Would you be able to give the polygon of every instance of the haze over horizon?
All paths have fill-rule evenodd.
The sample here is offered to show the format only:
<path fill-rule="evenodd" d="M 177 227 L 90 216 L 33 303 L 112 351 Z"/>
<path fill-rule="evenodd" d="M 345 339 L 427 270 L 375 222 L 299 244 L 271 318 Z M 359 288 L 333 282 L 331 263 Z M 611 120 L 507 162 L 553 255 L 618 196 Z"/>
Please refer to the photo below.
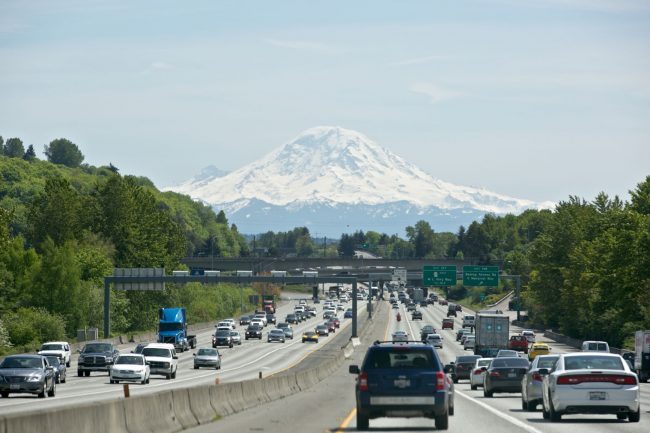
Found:
<path fill-rule="evenodd" d="M 115 164 L 123 174 L 146 175 L 159 187 L 178 185 L 209 165 L 232 172 L 256 160 L 310 127 L 329 124 L 356 130 L 435 177 L 456 184 L 480 187 L 506 195 L 540 202 L 565 200 L 573 194 L 591 201 L 599 191 L 623 197 L 649 174 L 650 138 L 650 3 L 640 0 L 537 0 L 523 3 L 506 0 L 415 2 L 400 4 L 391 1 L 267 2 L 228 3 L 200 1 L 187 5 L 169 1 L 7 1 L 0 4 L 0 53 L 4 66 L 0 71 L 0 136 L 17 137 L 34 146 L 40 159 L 44 145 L 61 136 L 76 142 L 91 165 Z"/>

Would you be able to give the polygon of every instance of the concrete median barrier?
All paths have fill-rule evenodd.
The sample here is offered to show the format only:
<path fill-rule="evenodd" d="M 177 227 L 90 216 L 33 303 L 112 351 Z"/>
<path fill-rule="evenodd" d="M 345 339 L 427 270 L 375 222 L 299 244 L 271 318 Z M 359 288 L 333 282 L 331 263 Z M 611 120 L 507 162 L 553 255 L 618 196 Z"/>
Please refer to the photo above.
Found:
<path fill-rule="evenodd" d="M 256 406 L 257 405 L 269 402 L 270 400 L 264 389 L 264 379 L 255 379 L 241 382 L 243 395 L 245 404 L 246 404 L 247 408 Z"/>
<path fill-rule="evenodd" d="M 216 413 L 221 416 L 226 416 L 235 413 L 235 409 L 231 403 L 229 397 L 228 384 L 222 384 L 218 385 L 214 385 L 210 386 L 209 390 L 210 394 L 210 402 Z"/>
<path fill-rule="evenodd" d="M 180 431 L 182 427 L 175 414 L 173 401 L 172 392 L 168 391 L 163 392 L 132 397 L 124 400 L 124 414 L 126 421 L 127 430 L 131 433 L 170 433 Z"/>
<path fill-rule="evenodd" d="M 244 400 L 244 395 L 241 382 L 234 383 L 230 383 L 222 385 L 225 389 L 226 395 L 225 397 L 228 403 L 232 410 L 231 414 L 232 413 L 239 412 L 249 407 Z"/>
<path fill-rule="evenodd" d="M 35 411 L 5 416 L 1 423 L 5 430 L 0 429 L 4 433 L 27 433 L 59 431 L 69 433 L 85 432 L 108 433 L 128 433 L 125 422 L 122 401 L 114 400 L 55 410 L 41 411 Z"/>
<path fill-rule="evenodd" d="M 173 404 L 173 410 L 176 416 L 177 421 L 181 424 L 184 429 L 198 425 L 198 419 L 193 413 L 190 402 L 189 391 L 194 391 L 187 388 L 181 388 L 179 389 L 175 389 L 171 391 Z"/>
<path fill-rule="evenodd" d="M 191 388 L 188 393 L 190 406 L 199 424 L 205 424 L 213 421 L 216 417 L 217 413 L 214 407 L 212 406 L 210 390 L 215 385 L 202 385 Z"/>

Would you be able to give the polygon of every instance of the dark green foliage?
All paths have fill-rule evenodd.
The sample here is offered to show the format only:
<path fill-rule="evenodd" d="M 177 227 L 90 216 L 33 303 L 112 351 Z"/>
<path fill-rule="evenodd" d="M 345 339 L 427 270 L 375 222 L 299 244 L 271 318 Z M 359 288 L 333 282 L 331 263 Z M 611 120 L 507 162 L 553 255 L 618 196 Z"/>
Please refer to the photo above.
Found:
<path fill-rule="evenodd" d="M 8 314 L 3 319 L 5 327 L 9 335 L 10 340 L 19 352 L 34 352 L 44 341 L 55 341 L 65 339 L 65 321 L 59 315 L 51 313 L 44 309 L 36 308 L 21 308 L 16 311 Z"/>
<path fill-rule="evenodd" d="M 22 158 L 25 153 L 24 145 L 21 139 L 17 138 L 9 138 L 6 143 L 4 147 L 4 155 L 11 158 Z"/>
<path fill-rule="evenodd" d="M 45 146 L 45 154 L 49 162 L 56 164 L 59 164 L 74 168 L 79 166 L 84 161 L 84 156 L 76 145 L 69 140 L 64 138 L 59 138 L 50 142 L 50 144 Z"/>
<path fill-rule="evenodd" d="M 23 156 L 23 159 L 27 161 L 31 161 L 35 159 L 36 159 L 36 153 L 35 153 L 33 145 L 30 144 L 27 149 Z"/>

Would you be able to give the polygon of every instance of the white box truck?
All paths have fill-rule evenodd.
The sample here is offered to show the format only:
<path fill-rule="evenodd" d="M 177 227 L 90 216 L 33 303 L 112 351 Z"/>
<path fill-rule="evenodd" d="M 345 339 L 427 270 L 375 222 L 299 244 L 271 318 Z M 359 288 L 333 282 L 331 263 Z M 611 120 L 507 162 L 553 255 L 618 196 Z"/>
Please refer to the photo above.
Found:
<path fill-rule="evenodd" d="M 650 330 L 640 330 L 635 332 L 635 350 L 634 369 L 641 382 L 647 382 L 650 377 Z"/>
<path fill-rule="evenodd" d="M 474 353 L 483 357 L 495 357 L 499 350 L 504 349 L 508 349 L 509 335 L 509 317 L 502 314 L 492 314 L 480 313 L 476 316 L 475 325 L 475 340 Z"/>

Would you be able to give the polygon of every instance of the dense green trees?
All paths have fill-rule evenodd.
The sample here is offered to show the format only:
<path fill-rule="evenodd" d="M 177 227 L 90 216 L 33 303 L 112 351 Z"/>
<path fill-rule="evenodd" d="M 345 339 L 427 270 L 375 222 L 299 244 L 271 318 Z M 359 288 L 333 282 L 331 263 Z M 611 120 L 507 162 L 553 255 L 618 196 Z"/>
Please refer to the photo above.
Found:
<path fill-rule="evenodd" d="M 292 230 L 287 232 L 274 232 L 270 231 L 262 234 L 255 237 L 254 242 L 256 247 L 266 249 L 268 256 L 274 257 L 278 257 L 289 252 L 294 252 L 299 256 L 309 256 L 314 252 L 316 248 L 312 239 L 308 228 L 304 227 L 297 227 Z"/>
<path fill-rule="evenodd" d="M 4 146 L 4 150 L 3 152 L 5 156 L 13 158 L 22 158 L 25 153 L 24 145 L 21 139 L 17 138 L 9 138 Z"/>
<path fill-rule="evenodd" d="M 69 140 L 64 138 L 56 139 L 50 142 L 50 144 L 45 146 L 45 154 L 47 157 L 48 161 L 57 164 L 61 164 L 70 167 L 77 167 L 84 161 L 84 156 L 77 146 Z"/>

